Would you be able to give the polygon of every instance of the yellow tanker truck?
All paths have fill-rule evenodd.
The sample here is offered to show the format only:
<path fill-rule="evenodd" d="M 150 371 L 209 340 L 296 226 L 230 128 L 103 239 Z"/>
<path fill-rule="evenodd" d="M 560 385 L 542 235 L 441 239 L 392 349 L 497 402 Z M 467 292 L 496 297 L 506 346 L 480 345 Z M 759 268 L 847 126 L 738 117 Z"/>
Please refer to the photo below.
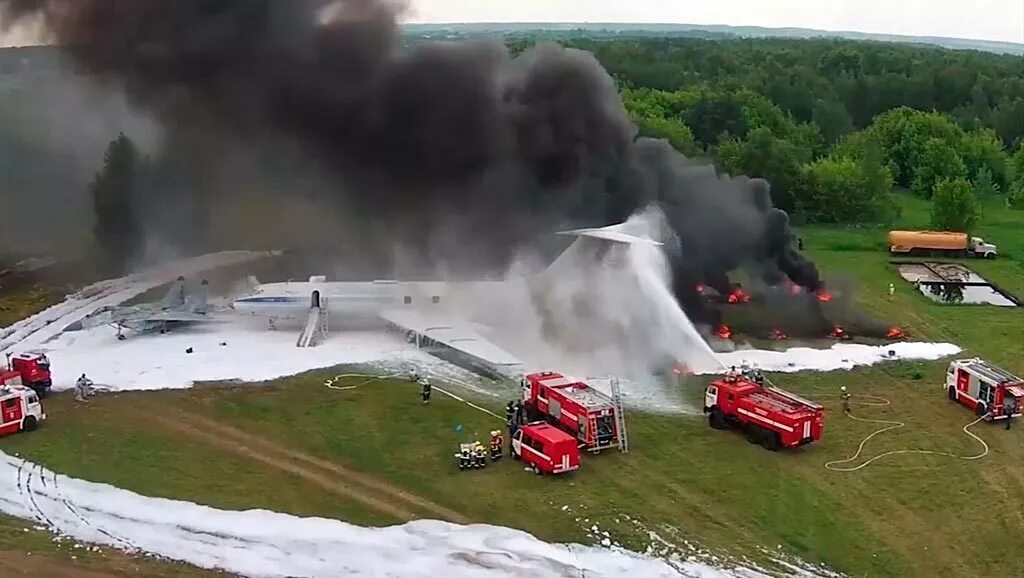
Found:
<path fill-rule="evenodd" d="M 888 238 L 891 254 L 919 254 L 934 255 L 945 254 L 953 256 L 971 256 L 983 258 L 993 258 L 998 254 L 996 245 L 986 243 L 979 237 L 968 237 L 967 233 L 924 231 L 889 231 Z"/>

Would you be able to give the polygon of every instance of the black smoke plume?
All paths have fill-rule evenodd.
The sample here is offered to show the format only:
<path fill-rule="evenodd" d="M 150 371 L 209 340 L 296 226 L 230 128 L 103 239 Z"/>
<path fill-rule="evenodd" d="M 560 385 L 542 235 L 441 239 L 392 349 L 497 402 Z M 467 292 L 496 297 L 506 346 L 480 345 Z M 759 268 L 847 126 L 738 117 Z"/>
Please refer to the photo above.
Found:
<path fill-rule="evenodd" d="M 200 211 L 235 182 L 221 174 L 217 187 L 207 175 L 245 155 L 247 183 L 277 183 L 282 195 L 298 195 L 297 189 L 329 199 L 347 215 L 345 225 L 360 229 L 363 239 L 395 241 L 431 261 L 501 271 L 518 250 L 555 227 L 604 225 L 619 222 L 647 203 L 660 203 L 680 241 L 672 256 L 675 288 L 682 304 L 698 318 L 703 308 L 692 294 L 696 282 L 727 289 L 729 272 L 741 267 L 771 286 L 788 279 L 813 291 L 821 284 L 815 267 L 793 250 L 787 214 L 773 208 L 766 181 L 716 176 L 714 169 L 688 161 L 662 141 L 638 139 L 611 78 L 590 53 L 542 44 L 513 59 L 499 42 L 428 43 L 403 48 L 395 6 L 382 0 L 0 0 L 0 22 L 16 25 L 27 18 L 41 19 L 81 70 L 122 90 L 161 121 L 187 169 L 179 192 L 154 185 L 150 205 L 166 207 L 168 195 Z M 274 173 L 264 158 L 292 167 Z M 187 239 L 202 238 L 201 231 L 188 230 Z"/>

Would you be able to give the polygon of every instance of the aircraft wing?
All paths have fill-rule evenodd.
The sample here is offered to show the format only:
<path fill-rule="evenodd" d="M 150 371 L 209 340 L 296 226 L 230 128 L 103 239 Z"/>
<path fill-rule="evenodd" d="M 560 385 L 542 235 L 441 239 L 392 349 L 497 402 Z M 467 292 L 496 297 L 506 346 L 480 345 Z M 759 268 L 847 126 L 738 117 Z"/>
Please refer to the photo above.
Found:
<path fill-rule="evenodd" d="M 402 329 L 428 339 L 425 346 L 433 353 L 446 353 L 437 349 L 445 350 L 471 365 L 473 369 L 483 369 L 487 372 L 496 373 L 506 376 L 513 376 L 522 370 L 522 361 L 475 332 L 467 322 L 440 313 L 428 313 L 411 309 L 393 309 L 380 312 L 381 318 Z"/>

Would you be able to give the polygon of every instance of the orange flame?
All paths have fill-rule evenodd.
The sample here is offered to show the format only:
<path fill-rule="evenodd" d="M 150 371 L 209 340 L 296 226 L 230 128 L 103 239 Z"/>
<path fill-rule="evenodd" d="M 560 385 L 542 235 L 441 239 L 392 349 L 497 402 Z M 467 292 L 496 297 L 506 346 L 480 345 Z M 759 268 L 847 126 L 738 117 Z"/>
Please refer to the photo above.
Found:
<path fill-rule="evenodd" d="M 820 302 L 825 303 L 829 302 L 833 299 L 833 295 L 827 291 L 823 290 L 818 293 L 817 297 Z"/>
<path fill-rule="evenodd" d="M 732 335 L 732 330 L 728 325 L 722 324 L 717 328 L 716 333 L 717 337 L 723 340 L 729 340 Z"/>
<path fill-rule="evenodd" d="M 770 333 L 770 338 L 773 340 L 784 340 L 789 338 L 785 333 L 778 329 L 773 329 Z"/>
<path fill-rule="evenodd" d="M 905 336 L 904 332 L 898 327 L 892 327 L 887 331 L 886 338 L 889 339 L 896 340 L 904 338 Z"/>
<path fill-rule="evenodd" d="M 844 329 L 840 326 L 836 325 L 830 334 L 831 337 L 841 339 L 845 339 L 849 338 L 849 336 Z"/>
<path fill-rule="evenodd" d="M 731 292 L 727 298 L 727 302 L 731 304 L 742 303 L 746 303 L 750 301 L 750 297 L 740 288 L 738 287 Z"/>
<path fill-rule="evenodd" d="M 695 286 L 695 290 L 696 290 L 698 294 L 703 294 L 705 288 L 703 284 L 699 283 L 698 282 Z"/>

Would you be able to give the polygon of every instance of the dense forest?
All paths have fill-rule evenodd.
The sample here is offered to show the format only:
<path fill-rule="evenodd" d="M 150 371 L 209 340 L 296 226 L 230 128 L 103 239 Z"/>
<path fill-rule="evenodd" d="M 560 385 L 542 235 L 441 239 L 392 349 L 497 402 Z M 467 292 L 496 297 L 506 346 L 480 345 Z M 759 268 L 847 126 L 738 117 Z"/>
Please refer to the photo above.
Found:
<path fill-rule="evenodd" d="M 592 52 L 619 82 L 623 99 L 642 135 L 668 139 L 681 153 L 711 158 L 723 172 L 768 178 L 776 204 L 808 222 L 856 223 L 886 221 L 894 216 L 890 193 L 895 186 L 930 199 L 937 190 L 959 190 L 968 184 L 976 199 L 1024 206 L 1024 59 L 1015 56 L 902 44 L 831 39 L 761 39 L 641 38 L 606 40 L 566 36 L 561 43 Z M 521 39 L 511 41 L 512 51 L 521 51 L 532 41 Z"/>
<path fill-rule="evenodd" d="M 681 151 L 712 156 L 723 170 L 769 178 L 777 204 L 810 221 L 837 222 L 873 221 L 890 217 L 889 191 L 895 185 L 929 198 L 941 179 L 968 179 L 979 195 L 1024 194 L 1024 165 L 1021 139 L 1024 134 L 1024 61 L 1017 57 L 879 43 L 820 40 L 732 40 L 711 42 L 680 39 L 671 41 L 573 42 L 575 46 L 593 51 L 622 84 L 625 103 L 644 134 L 669 138 Z"/>
<path fill-rule="evenodd" d="M 1024 209 L 1024 57 L 919 45 L 823 38 L 809 39 L 624 35 L 587 36 L 578 33 L 507 36 L 505 41 L 514 55 L 541 39 L 592 52 L 617 81 L 624 104 L 642 136 L 663 138 L 689 157 L 710 160 L 723 173 L 763 177 L 769 181 L 774 202 L 799 223 L 888 223 L 897 216 L 892 191 L 908 191 L 934 201 L 935 227 L 962 229 L 976 223 L 980 205 L 997 202 Z M 133 114 L 122 98 L 109 97 L 69 71 L 56 48 L 0 49 L 0 178 L 0 195 L 17 205 L 42 199 L 69 208 L 54 227 L 67 233 L 54 243 L 78 243 L 89 231 L 78 231 L 77 215 L 89 205 L 88 182 L 100 167 L 107 144 L 121 131 L 136 140 L 153 141 L 155 132 L 145 118 Z M 32 232 L 28 225 L 1 239 L 7 244 Z M 410 44 L 427 40 L 408 36 Z"/>

